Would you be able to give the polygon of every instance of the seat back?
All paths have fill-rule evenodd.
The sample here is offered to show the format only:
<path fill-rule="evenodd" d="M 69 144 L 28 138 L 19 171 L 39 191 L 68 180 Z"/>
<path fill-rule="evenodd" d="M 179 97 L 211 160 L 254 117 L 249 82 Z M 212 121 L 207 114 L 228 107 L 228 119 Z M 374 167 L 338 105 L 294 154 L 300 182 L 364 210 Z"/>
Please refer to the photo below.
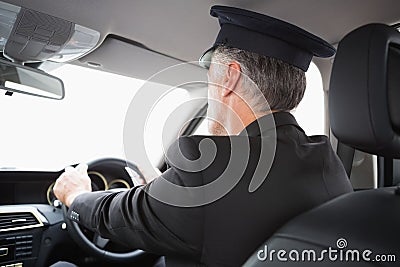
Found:
<path fill-rule="evenodd" d="M 347 145 L 371 154 L 396 158 L 400 157 L 400 106 L 398 102 L 400 94 L 400 55 L 400 33 L 394 28 L 381 24 L 371 24 L 362 27 L 348 34 L 339 44 L 332 71 L 329 92 L 329 100 L 330 122 L 332 131 L 339 141 Z"/>

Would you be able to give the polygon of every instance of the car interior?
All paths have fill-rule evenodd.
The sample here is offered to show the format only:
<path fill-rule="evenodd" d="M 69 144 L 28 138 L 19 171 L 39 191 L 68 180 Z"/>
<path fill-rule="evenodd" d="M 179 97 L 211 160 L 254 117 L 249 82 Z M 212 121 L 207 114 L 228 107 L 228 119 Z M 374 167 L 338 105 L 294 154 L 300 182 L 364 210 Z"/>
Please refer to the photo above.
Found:
<path fill-rule="evenodd" d="M 399 261 L 397 224 L 400 220 L 400 186 L 400 111 L 397 103 L 400 65 L 400 2 L 393 0 L 353 0 L 347 1 L 309 0 L 292 1 L 288 0 L 252 1 L 228 0 L 213 1 L 106 0 L 66 1 L 36 0 L 0 0 L 0 94 L 0 103 L 2 130 L 0 164 L 0 266 L 49 266 L 59 261 L 66 261 L 81 266 L 153 266 L 162 255 L 125 247 L 116 240 L 108 240 L 78 225 L 67 217 L 67 210 L 53 193 L 54 183 L 68 165 L 75 166 L 82 161 L 87 161 L 93 190 L 127 190 L 153 178 L 167 169 L 163 151 L 180 135 L 206 134 L 207 86 L 207 70 L 198 65 L 198 58 L 213 42 L 219 29 L 218 23 L 209 14 L 210 6 L 218 4 L 248 9 L 290 22 L 324 39 L 337 48 L 336 56 L 328 59 L 315 59 L 307 74 L 307 89 L 319 97 L 305 97 L 303 106 L 293 113 L 310 134 L 324 134 L 328 136 L 350 179 L 354 192 L 338 197 L 287 222 L 272 236 L 265 236 L 265 243 L 251 254 L 244 266 L 285 265 L 311 266 L 309 262 L 262 262 L 258 257 L 266 245 L 270 251 L 282 248 L 322 250 L 327 247 L 337 247 L 337 238 L 346 238 L 348 248 L 367 249 L 382 255 L 392 254 Z M 135 95 L 143 92 L 151 94 L 153 90 L 163 96 L 149 115 L 144 112 L 129 112 Z M 397 266 L 392 257 L 392 261 L 352 262 L 350 266 Z M 141 127 L 149 127 L 144 137 L 125 131 L 127 121 Z M 342 261 L 318 262 L 316 266 L 348 266 Z M 81 135 L 70 134 L 70 124 L 81 129 Z M 144 143 L 150 150 L 132 149 Z M 174 111 L 173 120 L 165 115 Z M 178 109 L 185 101 L 191 104 Z"/>

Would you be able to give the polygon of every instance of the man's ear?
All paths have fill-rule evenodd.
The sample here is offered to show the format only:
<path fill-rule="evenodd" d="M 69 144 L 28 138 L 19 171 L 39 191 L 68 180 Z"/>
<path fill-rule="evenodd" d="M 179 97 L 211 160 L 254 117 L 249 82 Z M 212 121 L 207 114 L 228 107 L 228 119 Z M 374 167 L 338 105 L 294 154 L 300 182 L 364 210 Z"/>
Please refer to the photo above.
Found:
<path fill-rule="evenodd" d="M 222 96 L 227 96 L 235 90 L 239 81 L 241 77 L 241 68 L 239 63 L 235 61 L 234 61 L 229 64 L 227 69 L 226 70 L 225 76 L 223 84 L 224 84 L 224 87 L 222 91 Z"/>

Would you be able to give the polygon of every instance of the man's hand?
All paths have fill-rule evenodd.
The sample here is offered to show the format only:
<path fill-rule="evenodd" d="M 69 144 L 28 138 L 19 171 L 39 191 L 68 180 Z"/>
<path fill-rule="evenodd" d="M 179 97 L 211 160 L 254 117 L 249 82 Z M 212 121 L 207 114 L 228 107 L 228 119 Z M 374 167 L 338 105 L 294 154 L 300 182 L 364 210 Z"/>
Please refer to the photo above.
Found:
<path fill-rule="evenodd" d="M 70 167 L 65 168 L 65 172 L 57 179 L 53 189 L 55 196 L 62 202 L 69 207 L 77 196 L 83 193 L 91 192 L 92 190 L 91 185 L 91 181 L 87 173 L 88 166 L 85 164 L 79 164 L 76 168 Z"/>

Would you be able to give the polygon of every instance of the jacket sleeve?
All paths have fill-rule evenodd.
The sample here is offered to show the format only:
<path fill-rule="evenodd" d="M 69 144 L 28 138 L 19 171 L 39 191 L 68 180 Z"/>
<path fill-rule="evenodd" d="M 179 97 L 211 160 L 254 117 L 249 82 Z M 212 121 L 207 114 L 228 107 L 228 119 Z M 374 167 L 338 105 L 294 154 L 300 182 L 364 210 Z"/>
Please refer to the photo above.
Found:
<path fill-rule="evenodd" d="M 159 201 L 150 196 L 152 191 L 162 190 L 159 180 L 163 178 L 172 183 L 183 186 L 198 185 L 202 183 L 201 173 L 189 173 L 172 166 L 167 171 L 147 185 L 134 187 L 128 191 L 112 193 L 106 191 L 87 193 L 78 196 L 74 201 L 69 210 L 69 217 L 87 228 L 98 233 L 104 237 L 126 245 L 132 248 L 136 248 L 162 255 L 175 255 L 186 256 L 196 259 L 201 258 L 203 225 L 203 211 L 201 207 L 189 208 L 172 206 Z M 177 140 L 170 148 L 166 154 L 175 158 L 180 148 L 185 157 L 194 159 L 198 157 L 198 150 L 195 144 L 188 136 Z"/>

